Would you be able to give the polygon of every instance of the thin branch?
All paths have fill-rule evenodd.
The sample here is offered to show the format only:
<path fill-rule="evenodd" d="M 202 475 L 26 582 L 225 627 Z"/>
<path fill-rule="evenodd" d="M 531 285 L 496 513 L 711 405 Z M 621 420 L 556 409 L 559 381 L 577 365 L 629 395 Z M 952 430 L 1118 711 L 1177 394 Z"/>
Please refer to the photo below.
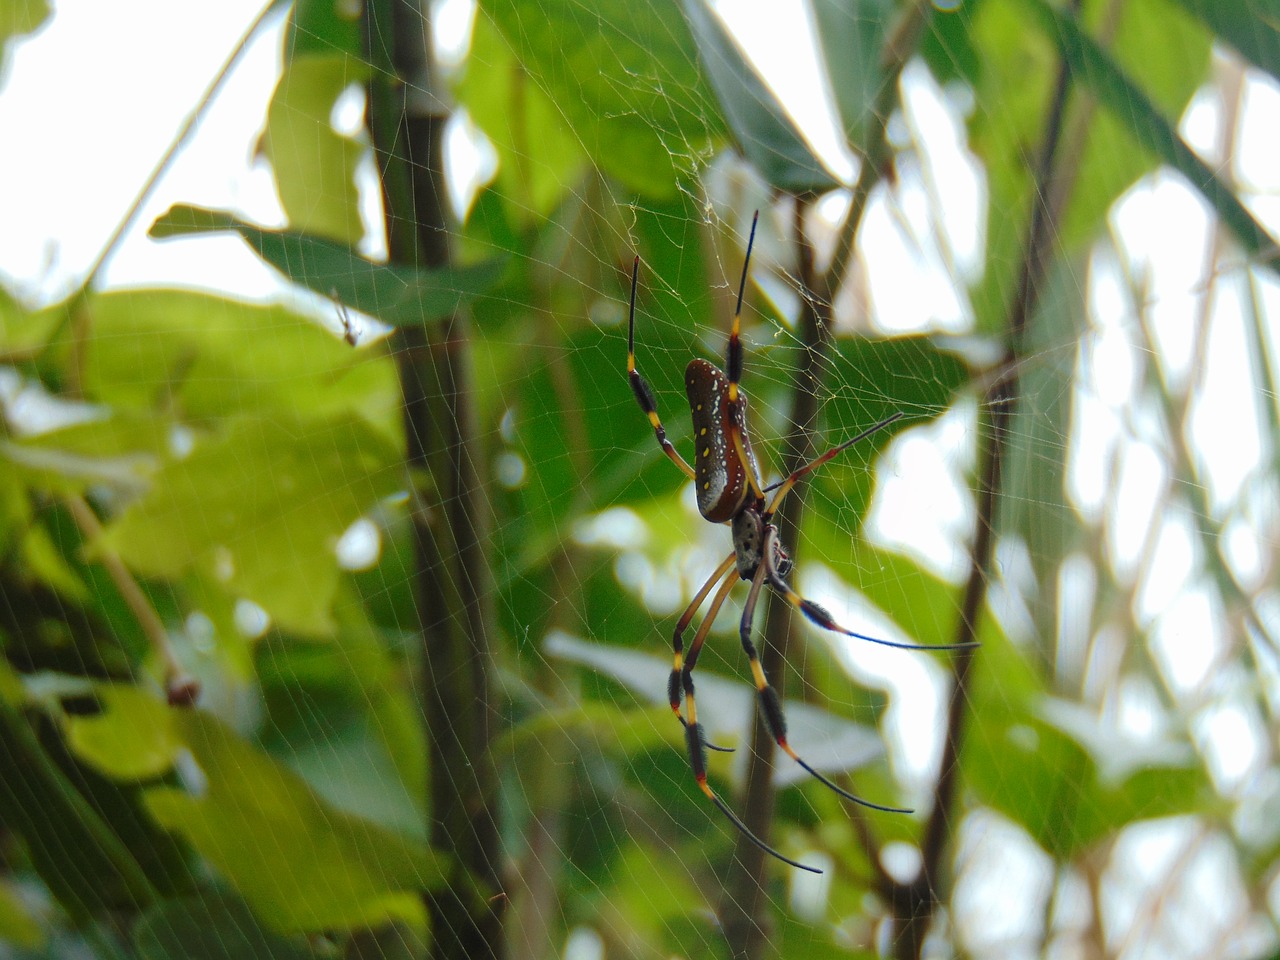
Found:
<path fill-rule="evenodd" d="M 421 702 L 429 754 L 431 838 L 434 846 L 454 852 L 462 869 L 485 884 L 491 908 L 477 913 L 462 894 L 450 888 L 427 896 L 435 958 L 502 958 L 506 952 L 499 908 L 505 901 L 498 878 L 499 850 L 496 780 L 490 751 L 494 688 L 490 639 L 492 579 L 486 554 L 488 506 L 476 466 L 480 453 L 472 395 L 469 320 L 461 311 L 437 324 L 401 328 L 397 354 L 406 442 L 406 464 L 413 482 L 413 573 L 421 642 Z M 450 111 L 433 63 L 429 2 L 369 1 L 364 8 L 366 55 L 371 66 L 368 119 L 380 177 L 389 250 L 393 261 L 439 268 L 452 262 L 442 140 Z M 462 874 L 454 888 L 465 889 Z"/>
<path fill-rule="evenodd" d="M 813 432 L 827 346 L 831 333 L 834 294 L 847 276 L 857 237 L 872 191 L 891 170 L 891 151 L 886 130 L 897 99 L 902 71 L 915 50 L 933 7 L 925 0 L 915 0 L 901 15 L 884 49 L 882 86 L 878 92 L 875 127 L 869 136 L 866 156 L 851 198 L 850 210 L 839 233 L 831 263 L 824 273 L 816 272 L 813 249 L 805 234 L 803 220 L 810 198 L 795 198 L 794 234 L 799 254 L 799 278 L 803 300 L 799 328 L 804 351 L 793 381 L 791 416 L 792 431 L 785 441 L 783 472 L 790 473 L 812 458 L 815 447 Z M 734 868 L 721 903 L 721 919 L 733 957 L 754 960 L 764 955 L 770 932 L 765 925 L 765 855 L 755 846 L 739 837 Z M 743 806 L 745 824 L 767 842 L 774 814 L 773 759 L 776 745 L 762 715 L 756 711 Z M 795 629 L 789 605 L 770 602 L 765 619 L 762 666 L 781 697 L 785 677 L 784 664 Z M 803 480 L 783 503 L 777 518 L 782 530 L 798 530 L 802 520 L 808 483 Z M 879 867 L 878 844 L 865 822 L 860 835 L 870 861 Z"/>
<path fill-rule="evenodd" d="M 799 251 L 803 302 L 799 326 L 803 350 L 799 367 L 794 373 L 790 436 L 786 439 L 782 470 L 788 475 L 812 459 L 816 446 L 812 429 L 818 413 L 818 396 L 830 330 L 830 299 L 818 287 L 824 282 L 814 273 L 814 251 L 802 228 L 807 202 L 796 199 L 792 232 Z M 771 930 L 767 929 L 764 876 L 766 853 L 744 835 L 739 836 L 735 851 L 735 867 L 727 882 L 721 909 L 721 920 L 734 957 L 753 958 L 762 956 Z M 767 842 L 774 815 L 775 791 L 772 780 L 776 743 L 762 713 L 754 713 L 752 751 L 749 757 L 742 819 L 751 833 Z M 787 656 L 796 626 L 789 605 L 770 602 L 767 607 L 761 663 L 780 699 L 784 694 Z M 808 479 L 799 481 L 790 496 L 782 502 L 777 515 L 778 526 L 786 532 L 798 530 L 802 521 Z"/>
<path fill-rule="evenodd" d="M 246 29 L 237 44 L 185 119 L 177 134 L 157 163 L 90 267 L 78 291 L 71 297 L 67 308 L 71 329 L 70 359 L 67 365 L 68 393 L 75 397 L 81 393 L 83 360 L 90 324 L 85 300 L 105 265 L 136 221 L 158 183 L 193 134 L 200 119 L 247 50 L 251 40 L 277 5 L 276 0 L 271 0 L 258 14 Z"/>
<path fill-rule="evenodd" d="M 174 651 L 167 630 L 153 606 L 133 575 L 113 551 L 102 549 L 97 558 L 104 568 L 140 627 L 163 668 L 164 687 L 169 704 L 176 706 L 192 706 L 199 696 L 200 684 L 185 669 Z M 68 495 L 62 500 L 86 541 L 98 540 L 103 530 L 99 519 L 87 502 L 80 495 Z"/>
<path fill-rule="evenodd" d="M 982 403 L 985 425 L 977 472 L 976 522 L 960 616 L 955 627 L 954 643 L 961 644 L 975 641 L 986 598 L 993 547 L 997 500 L 1010 427 L 1020 397 L 1019 362 L 1025 328 L 1037 308 L 1045 274 L 1053 252 L 1059 218 L 1070 192 L 1055 184 L 1055 170 L 1070 87 L 1070 72 L 1065 62 L 1060 62 L 1046 121 L 1041 151 L 1033 172 L 1033 205 L 1016 291 L 1007 320 L 1006 352 L 1000 365 L 1004 372 L 989 386 Z M 919 960 L 940 897 L 960 771 L 959 757 L 966 726 L 969 676 L 974 654 L 964 651 L 953 654 L 947 729 L 933 808 L 922 835 L 922 867 L 916 880 L 900 888 L 895 899 L 901 930 L 893 946 L 898 960 Z"/>

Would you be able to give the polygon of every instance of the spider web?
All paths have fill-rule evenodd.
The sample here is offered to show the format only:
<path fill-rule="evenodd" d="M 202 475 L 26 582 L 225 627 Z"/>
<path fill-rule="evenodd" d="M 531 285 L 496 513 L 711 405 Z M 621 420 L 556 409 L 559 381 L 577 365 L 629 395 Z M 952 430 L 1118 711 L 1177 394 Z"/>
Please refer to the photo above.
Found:
<path fill-rule="evenodd" d="M 373 161 L 362 138 L 363 88 L 331 63 L 315 64 L 260 132 L 280 61 L 282 23 L 261 31 L 104 270 L 92 341 L 79 404 L 62 378 L 25 361 L 18 325 L 8 326 L 3 392 L 18 468 L 73 476 L 71 453 L 93 465 L 75 484 L 107 523 L 106 543 L 142 581 L 180 660 L 205 686 L 199 713 L 173 718 L 153 695 L 161 667 L 126 604 L 84 600 L 75 583 L 108 590 L 63 508 L 33 507 L 30 520 L 55 563 L 28 546 L 2 587 L 11 607 L 34 578 L 72 624 L 85 608 L 142 670 L 132 685 L 118 666 L 31 653 L 8 626 L 3 648 L 22 692 L 0 695 L 58 728 L 35 728 L 66 768 L 127 786 L 123 798 L 194 852 L 195 879 L 160 883 L 160 906 L 123 926 L 69 923 L 29 838 L 5 808 L 0 836 L 17 851 L 0 874 L 0 955 L 307 956 L 334 949 L 411 955 L 428 936 L 410 878 L 425 871 L 423 798 L 430 777 L 470 778 L 471 770 L 426 770 L 423 743 L 458 731 L 420 728 L 412 691 L 417 658 L 404 474 L 389 465 L 402 438 L 394 337 L 372 318 L 284 284 L 235 236 L 156 244 L 144 230 L 177 202 L 231 210 L 251 221 L 341 233 L 375 259 L 386 251 Z M 1276 707 L 1274 282 L 1226 239 L 1200 194 L 1174 173 L 1156 169 L 1125 190 L 1085 243 L 1070 217 L 1016 364 L 1020 395 L 1003 465 L 984 641 L 962 701 L 968 742 L 956 769 L 941 769 L 952 657 L 876 648 L 804 625 L 783 677 L 793 744 L 811 763 L 873 801 L 916 807 L 914 816 L 853 813 L 782 757 L 772 844 L 827 871 L 815 878 L 769 862 L 759 925 L 783 956 L 893 951 L 897 933 L 875 884 L 912 878 L 940 775 L 959 773 L 934 927 L 942 950 L 987 955 L 1255 956 L 1275 946 Z M 697 791 L 665 694 L 673 622 L 730 548 L 727 530 L 701 522 L 690 486 L 661 454 L 625 383 L 626 294 L 631 257 L 641 256 L 636 355 L 676 449 L 693 459 L 681 371 L 694 355 L 721 362 L 753 210 L 762 211 L 743 317 L 752 436 L 767 482 L 779 479 L 803 338 L 793 211 L 725 141 L 721 120 L 695 113 L 708 80 L 656 0 L 612 21 L 574 4 L 542 19 L 450 2 L 432 13 L 441 63 L 461 105 L 448 143 L 463 226 L 449 239 L 467 260 L 505 253 L 516 265 L 472 307 L 475 433 L 467 447 L 488 501 L 501 896 L 512 956 L 720 956 L 735 833 Z M 895 169 L 870 196 L 848 278 L 836 291 L 834 336 L 817 395 L 819 450 L 900 409 L 907 426 L 850 450 L 807 484 L 805 523 L 780 535 L 800 561 L 791 581 L 854 630 L 891 641 L 954 641 L 975 523 L 979 444 L 995 412 L 985 390 L 1002 372 L 1003 331 L 981 328 L 988 278 L 1018 270 L 1020 249 L 991 240 L 1006 226 L 986 213 L 1003 158 L 983 152 L 1024 105 L 987 101 L 931 55 L 909 61 L 888 131 Z M 1233 181 L 1274 231 L 1275 81 L 1221 52 L 1181 120 L 1184 137 Z M 699 720 L 735 754 L 711 756 L 711 785 L 739 810 L 755 698 L 736 635 L 746 587 L 740 584 L 714 624 L 698 671 Z M 53 257 L 6 252 L 0 267 L 25 306 L 50 304 L 81 279 L 104 235 L 54 219 L 45 229 Z M 778 87 L 811 62 L 807 13 L 725 8 L 724 16 Z M 39 35 L 13 50 L 1 107 L 56 89 Z M 172 130 L 131 143 L 105 224 L 114 224 Z M 805 226 L 822 262 L 834 245 L 850 192 L 836 189 L 811 206 Z M 835 140 L 829 95 L 809 84 L 786 103 L 815 143 Z M 657 141 L 671 169 L 637 169 L 596 143 L 615 120 L 640 156 Z M 1115 136 L 1077 160 L 1081 178 L 1125 163 Z M 91 833 L 72 890 L 95 881 L 111 840 Z M 145 433 L 151 473 L 124 469 L 115 437 L 133 453 Z M 90 30 L 88 12 L 61 6 L 50 30 Z M 595 76 L 581 70 L 589 56 L 615 57 L 624 69 Z M 582 119 L 594 97 L 635 111 Z M 213 67 L 173 99 L 189 111 Z M 491 80 L 519 78 L 519 113 Z M 347 179 L 302 178 L 308 164 L 345 170 Z M 60 141 L 53 158 L 81 170 L 77 147 Z M 152 18 L 147 51 L 177 32 Z M 663 71 L 629 57 L 663 49 Z M 554 41 L 564 61 L 527 54 Z M 850 181 L 856 159 L 829 159 Z M 449 509 L 438 482 L 427 509 Z M 214 64 L 235 41 L 210 42 Z"/>

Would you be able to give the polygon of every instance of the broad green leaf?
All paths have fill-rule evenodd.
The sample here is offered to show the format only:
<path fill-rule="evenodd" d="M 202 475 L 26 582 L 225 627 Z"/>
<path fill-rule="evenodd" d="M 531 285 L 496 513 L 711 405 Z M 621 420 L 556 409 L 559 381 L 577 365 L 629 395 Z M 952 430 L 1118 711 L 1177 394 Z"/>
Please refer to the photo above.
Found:
<path fill-rule="evenodd" d="M 1228 3 L 1221 0 L 1174 0 L 1206 24 L 1220 41 L 1230 44 L 1243 57 L 1255 66 L 1280 79 L 1280 0 L 1234 0 Z"/>
<path fill-rule="evenodd" d="M 6 659 L 0 658 L 0 703 L 13 707 L 19 706 L 25 698 L 25 693 L 21 680 L 16 672 Z"/>
<path fill-rule="evenodd" d="M 879 952 L 869 948 L 850 948 L 849 940 L 839 926 L 824 922 L 808 923 L 793 916 L 784 914 L 780 919 L 776 931 L 770 938 L 770 945 L 778 951 L 777 955 L 792 960 L 827 960 L 836 956 L 843 960 L 875 960 L 883 955 Z M 864 889 L 862 895 L 867 896 Z"/>
<path fill-rule="evenodd" d="M 883 753 L 883 745 L 875 729 L 851 722 L 806 703 L 789 700 L 785 701 L 790 744 L 817 770 L 829 774 L 851 771 L 875 762 Z M 671 659 L 589 642 L 561 633 L 552 633 L 544 647 L 553 656 L 603 672 L 650 702 L 666 703 Z M 732 680 L 700 670 L 697 675 L 698 718 L 711 742 L 727 746 L 749 744 L 751 725 L 755 712 L 756 693 L 750 682 Z M 808 775 L 797 764 L 778 764 L 773 779 L 779 787 L 808 782 Z M 713 768 L 724 762 L 725 755 L 719 754 L 710 759 Z M 670 718 L 671 729 L 678 735 L 682 730 L 674 718 Z M 733 775 L 740 777 L 744 771 L 736 764 Z"/>
<path fill-rule="evenodd" d="M 360 143 L 335 131 L 330 121 L 336 100 L 350 85 L 363 83 L 364 73 L 355 60 L 340 53 L 328 52 L 292 58 L 286 65 L 269 107 L 266 128 L 259 147 L 272 165 L 280 198 L 294 232 L 321 237 L 352 246 L 362 238 L 363 230 L 354 171 L 365 148 Z"/>
<path fill-rule="evenodd" d="M 955 402 L 958 392 L 972 380 L 971 367 L 959 351 L 964 342 L 943 336 L 913 336 L 884 338 L 852 337 L 836 340 L 827 381 L 838 386 L 838 392 L 823 402 L 823 418 L 835 435 L 829 437 L 833 444 L 900 411 L 905 414 L 903 420 L 869 438 L 859 449 L 874 450 L 882 448 L 897 433 L 921 421 L 936 418 Z"/>
<path fill-rule="evenodd" d="M 846 136 L 854 147 L 865 156 L 867 145 L 866 140 L 876 121 L 875 111 L 879 91 L 884 81 L 882 57 L 886 31 L 895 11 L 890 0 L 811 0 L 815 21 L 815 30 L 821 51 L 823 64 Z"/>
<path fill-rule="evenodd" d="M 51 15 L 52 11 L 46 0 L 0 0 L 0 68 L 4 65 L 3 55 L 10 39 L 34 33 Z"/>
<path fill-rule="evenodd" d="M 297 775 L 263 754 L 214 718 L 197 710 L 176 714 L 173 725 L 191 751 L 207 782 L 197 795 L 166 786 L 146 791 L 146 805 L 155 819 L 190 842 L 269 925 L 280 932 L 307 932 L 369 926 L 394 918 L 422 923 L 421 891 L 443 887 L 450 861 L 422 844 L 327 805 Z"/>
<path fill-rule="evenodd" d="M 6 460 L 27 486 L 49 493 L 81 494 L 94 487 L 106 487 L 126 495 L 134 495 L 142 489 L 170 444 L 174 425 L 169 418 L 120 409 L 71 426 L 10 441 L 0 439 L 0 459 Z"/>
<path fill-rule="evenodd" d="M 399 453 L 363 423 L 349 416 L 321 422 L 292 422 L 284 418 L 250 417 L 233 421 L 223 435 L 200 442 L 190 456 L 169 462 L 157 473 L 150 493 L 111 524 L 98 547 L 115 552 L 142 575 L 175 579 L 193 568 L 235 594 L 255 600 L 283 626 L 312 634 L 328 634 L 334 627 L 331 608 L 339 576 L 333 545 L 350 524 L 403 485 Z"/>
<path fill-rule="evenodd" d="M 133 941 L 141 960 L 313 960 L 316 956 L 303 939 L 288 939 L 264 928 L 243 900 L 228 894 L 205 891 L 200 896 L 165 902 L 146 912 L 134 928 Z"/>
<path fill-rule="evenodd" d="M 21 306 L 4 288 L 0 286 L 0 362 L 9 363 L 22 362 L 39 353 L 58 327 L 66 320 L 66 307 L 55 307 L 32 313 Z"/>
<path fill-rule="evenodd" d="M 182 744 L 170 726 L 171 708 L 156 696 L 133 686 L 101 683 L 94 687 L 102 706 L 101 712 L 94 714 L 70 714 L 65 721 L 68 746 L 81 758 L 108 776 L 118 780 L 143 780 L 158 777 L 170 769 Z"/>
<path fill-rule="evenodd" d="M 1104 731 L 1089 748 L 1051 719 L 1056 715 L 1037 675 L 1013 645 L 992 638 L 977 654 L 972 686 L 971 728 L 962 753 L 967 783 L 980 799 L 1025 828 L 1053 858 L 1066 863 L 1127 825 L 1140 820 L 1204 812 L 1212 805 L 1213 790 L 1207 776 L 1187 749 L 1185 761 L 1155 758 L 1141 764 L 1110 765 L 1108 754 L 1127 749 L 1112 731 Z"/>
<path fill-rule="evenodd" d="M 569 192 L 575 190 L 589 162 L 586 150 L 567 122 L 562 110 L 543 85 L 522 65 L 491 19 L 481 16 L 476 18 L 466 70 L 456 94 L 475 124 L 480 127 L 498 152 L 497 190 L 509 215 L 522 226 L 551 215 Z"/>
<path fill-rule="evenodd" d="M 1041 0 L 986 0 L 943 18 L 966 24 L 981 58 L 976 88 L 978 103 L 970 125 L 973 147 L 986 163 L 989 196 L 984 274 L 971 293 L 980 330 L 1003 330 L 1021 265 L 1032 208 L 1031 170 L 1044 138 L 1051 94 L 1062 57 L 1061 38 L 1047 14 L 1036 20 Z M 1097 96 L 1103 107 L 1089 110 L 1087 125 L 1074 120 L 1088 104 L 1074 96 L 1066 113 L 1058 159 L 1068 165 L 1070 192 L 1056 232 L 1057 246 L 1070 255 L 1092 242 L 1104 228 L 1106 215 L 1117 198 L 1165 156 L 1150 148 L 1151 118 L 1134 113 L 1142 108 Z M 1209 37 L 1195 22 L 1165 0 L 1130 0 L 1111 27 L 1110 54 L 1093 45 L 1114 76 L 1122 69 L 1141 79 L 1149 97 L 1141 98 L 1156 125 L 1172 131 L 1161 115 L 1175 117 L 1180 114 L 1208 71 Z M 1099 81 L 1083 63 L 1072 64 L 1074 85 L 1098 94 Z M 1028 30 L 1028 20 L 1041 23 L 1042 31 Z"/>
<path fill-rule="evenodd" d="M 133 797 L 76 770 L 75 783 L 63 764 L 74 766 L 71 760 L 63 755 L 56 737 L 38 735 L 44 720 L 36 712 L 23 712 L 0 700 L 0 756 L 5 757 L 4 776 L 0 777 L 0 820 L 23 841 L 29 863 L 62 907 L 75 917 L 85 918 L 101 911 L 142 906 L 151 900 L 173 861 L 168 842 L 140 818 Z M 143 859 L 157 870 L 144 872 Z"/>
<path fill-rule="evenodd" d="M 668 707 L 636 708 L 605 702 L 587 701 L 564 709 L 544 711 L 513 727 L 494 743 L 493 750 L 496 764 L 516 763 L 534 747 L 544 751 L 548 743 L 561 742 L 567 737 L 587 737 L 599 739 L 601 731 L 608 730 L 607 745 L 625 756 L 663 745 L 680 746 L 685 742 L 680 728 L 670 726 L 671 711 Z"/>
<path fill-rule="evenodd" d="M 44 942 L 45 934 L 36 918 L 32 916 L 15 889 L 9 881 L 0 881 L 0 943 L 7 942 L 17 947 L 34 950 Z"/>
<path fill-rule="evenodd" d="M 415 326 L 442 318 L 488 290 L 498 281 L 506 262 L 500 258 L 474 265 L 433 270 L 418 270 L 411 267 L 373 263 L 359 256 L 349 246 L 300 232 L 265 230 L 240 220 L 230 214 L 188 206 L 174 206 L 150 228 L 150 236 L 157 238 L 232 231 L 239 233 L 262 258 L 294 282 L 326 298 L 336 295 L 339 302 L 394 326 Z"/>
<path fill-rule="evenodd" d="M 1044 283 L 1038 309 L 1026 328 L 1022 348 L 1027 358 L 1019 373 L 1019 396 L 1008 425 L 996 522 L 999 535 L 1015 537 L 1025 545 L 1036 580 L 1028 601 L 1044 663 L 1052 663 L 1057 647 L 1062 600 L 1060 574 L 1062 561 L 1096 534 L 1086 529 L 1074 507 L 1068 501 L 1065 472 L 1072 414 L 1077 394 L 1075 387 L 1079 338 L 1083 335 L 1087 314 L 1084 286 L 1079 279 L 1087 273 L 1087 258 L 1066 256 L 1057 261 Z"/>
<path fill-rule="evenodd" d="M 1136 142 L 1179 172 L 1201 192 L 1249 255 L 1275 269 L 1278 263 L 1275 252 L 1276 242 L 1240 201 L 1227 183 L 1185 143 L 1172 123 L 1147 94 L 1131 79 L 1102 47 L 1080 28 L 1078 21 L 1042 0 L 1016 0 L 1054 43 L 1071 70 L 1073 78 L 1096 97 L 1126 128 Z"/>
<path fill-rule="evenodd" d="M 573 0 L 490 0 L 481 4 L 478 16 L 488 18 L 496 26 L 528 77 L 559 110 L 593 165 L 647 198 L 673 198 L 677 192 L 677 180 L 689 178 L 709 158 L 724 135 L 724 123 L 699 68 L 696 48 L 681 14 L 678 0 L 633 3 L 628 0 L 603 0 L 586 8 Z M 499 143 L 511 138 L 499 132 Z"/>
<path fill-rule="evenodd" d="M 751 66 L 719 17 L 703 0 L 682 0 L 682 8 L 698 47 L 699 61 L 705 68 L 739 148 L 769 185 L 781 191 L 797 194 L 810 194 L 828 191 L 841 185 L 815 154 L 785 109 Z"/>
<path fill-rule="evenodd" d="M 251 305 L 193 291 L 151 290 L 115 292 L 94 297 L 91 307 L 96 337 L 85 361 L 85 392 L 91 399 L 132 412 L 176 409 L 187 418 L 214 422 L 251 412 L 303 421 L 356 413 L 380 430 L 390 442 L 401 442 L 401 399 L 393 363 L 378 353 L 351 349 L 341 339 L 320 329 L 315 323 L 283 307 Z"/>
<path fill-rule="evenodd" d="M 314 642 L 272 637 L 259 644 L 256 651 L 257 673 L 268 718 L 262 734 L 263 747 L 304 776 L 308 783 L 330 804 L 406 834 L 421 835 L 426 823 L 420 799 L 426 795 L 425 745 L 406 665 L 393 662 L 383 639 L 364 617 L 364 609 L 346 590 L 334 608 L 339 627 L 332 641 Z"/>
<path fill-rule="evenodd" d="M 1130 0 L 1122 8 L 1112 27 L 1101 3 L 1090 9 L 1093 16 L 1080 22 L 1087 25 L 1102 19 L 1113 32 L 1106 51 L 1117 68 L 1125 71 L 1145 88 L 1155 108 L 1171 119 L 1179 117 L 1200 85 L 1210 79 L 1211 38 L 1201 26 L 1166 0 Z M 1064 250 L 1074 255 L 1097 239 L 1113 202 L 1157 164 L 1159 158 L 1141 147 L 1141 138 L 1134 137 L 1128 118 L 1114 111 L 1094 107 L 1076 171 L 1071 200 L 1059 225 Z M 1070 144 L 1063 156 L 1070 157 Z"/>
<path fill-rule="evenodd" d="M 330 56 L 340 52 L 357 63 L 356 69 L 365 70 L 361 33 L 361 9 L 359 5 L 342 3 L 331 0 L 294 0 L 289 35 L 284 52 L 290 62 L 313 56 Z"/>

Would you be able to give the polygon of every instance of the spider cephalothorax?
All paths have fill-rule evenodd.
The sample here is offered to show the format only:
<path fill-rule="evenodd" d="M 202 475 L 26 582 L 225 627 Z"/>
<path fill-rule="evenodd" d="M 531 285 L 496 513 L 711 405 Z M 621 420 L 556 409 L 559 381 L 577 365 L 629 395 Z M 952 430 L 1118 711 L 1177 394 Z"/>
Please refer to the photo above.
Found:
<path fill-rule="evenodd" d="M 852 637 L 896 648 L 940 650 L 967 648 L 976 644 L 925 646 L 883 640 L 844 628 L 821 606 L 800 596 L 785 582 L 793 564 L 772 521 L 780 503 L 798 481 L 861 439 L 899 420 L 899 412 L 836 446 L 771 487 L 765 489 L 747 429 L 747 395 L 739 388 L 744 362 L 740 331 L 741 308 L 758 214 L 752 224 L 723 371 L 704 359 L 694 358 L 686 368 L 685 381 L 692 418 L 695 448 L 694 466 L 690 466 L 671 445 L 658 415 L 653 391 L 636 368 L 634 347 L 635 311 L 639 258 L 634 261 L 630 303 L 627 371 L 632 390 L 665 453 L 694 483 L 699 512 L 710 522 L 731 524 L 733 550 L 704 584 L 676 623 L 673 639 L 674 660 L 668 686 L 670 707 L 684 726 L 691 765 L 700 789 L 754 844 L 785 863 L 816 873 L 821 871 L 787 858 L 751 832 L 707 783 L 706 749 L 725 750 L 707 742 L 698 719 L 692 675 L 710 626 L 734 585 L 741 579 L 751 583 L 740 623 L 740 639 L 749 661 L 761 711 L 778 746 L 820 782 L 857 804 L 889 812 L 911 812 L 868 802 L 840 788 L 804 761 L 787 742 L 785 719 L 778 694 L 766 678 L 751 636 L 755 607 L 764 583 L 819 627 Z M 683 634 L 714 587 L 715 594 L 686 654 Z"/>

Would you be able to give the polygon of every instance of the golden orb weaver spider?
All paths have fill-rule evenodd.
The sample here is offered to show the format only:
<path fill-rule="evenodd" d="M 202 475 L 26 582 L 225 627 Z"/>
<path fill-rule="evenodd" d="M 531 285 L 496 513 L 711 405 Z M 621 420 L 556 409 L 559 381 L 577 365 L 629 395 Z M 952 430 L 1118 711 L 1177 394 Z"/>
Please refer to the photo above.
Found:
<path fill-rule="evenodd" d="M 707 783 L 707 749 L 729 752 L 708 742 L 698 721 L 692 675 L 705 640 L 722 605 L 739 579 L 751 582 L 740 623 L 740 641 L 749 661 L 762 716 L 777 745 L 815 779 L 855 804 L 884 812 L 909 813 L 913 811 L 873 803 L 844 790 L 808 764 L 788 743 L 786 723 L 779 696 L 764 674 L 751 634 L 757 600 L 765 584 L 817 626 L 856 639 L 905 650 L 954 650 L 975 647 L 976 643 L 931 646 L 892 642 L 843 628 L 823 607 L 799 595 L 786 581 L 792 564 L 772 520 L 781 502 L 798 481 L 858 442 L 903 417 L 900 411 L 834 447 L 774 485 L 763 486 L 746 424 L 747 396 L 739 387 L 745 361 L 740 335 L 741 310 L 759 212 L 752 221 L 723 370 L 700 358 L 691 359 L 684 375 L 695 437 L 695 466 L 690 466 L 669 441 L 659 416 L 653 390 L 637 369 L 635 359 L 635 306 L 640 258 L 634 260 L 630 297 L 627 370 L 631 388 L 665 455 L 694 482 L 698 509 L 706 521 L 731 524 L 733 549 L 698 591 L 677 622 L 673 636 L 673 666 L 668 685 L 670 707 L 684 727 L 691 766 L 699 788 L 740 832 L 764 852 L 794 867 L 814 873 L 823 871 L 786 857 L 752 832 Z M 719 584 L 688 651 L 684 653 L 684 634 L 702 603 Z M 687 719 L 681 710 L 682 698 L 687 705 Z"/>

